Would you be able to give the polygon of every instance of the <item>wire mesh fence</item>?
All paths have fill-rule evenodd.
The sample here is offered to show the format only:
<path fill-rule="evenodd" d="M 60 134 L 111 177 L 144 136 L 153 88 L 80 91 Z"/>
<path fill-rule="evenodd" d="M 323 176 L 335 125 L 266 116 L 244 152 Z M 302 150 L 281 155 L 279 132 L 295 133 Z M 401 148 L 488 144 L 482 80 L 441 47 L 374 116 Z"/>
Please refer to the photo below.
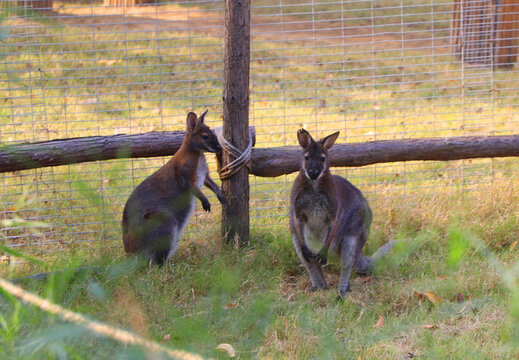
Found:
<path fill-rule="evenodd" d="M 511 134 L 517 129 L 517 72 L 514 68 L 519 10 L 513 1 L 454 0 L 406 0 L 346 1 L 260 0 L 252 2 L 251 87 L 250 119 L 257 132 L 256 147 L 296 145 L 296 130 L 303 127 L 318 137 L 340 130 L 339 142 L 347 142 L 440 136 Z M 208 111 L 209 126 L 221 126 L 222 100 L 224 1 L 166 1 L 135 4 L 93 0 L 28 2 L 3 0 L 0 15 L 3 30 L 0 34 L 1 57 L 0 142 L 6 144 L 95 135 L 134 134 L 151 131 L 184 130 L 187 111 Z M 167 159 L 157 158 L 97 162 L 1 174 L 1 218 L 19 217 L 47 222 L 52 226 L 37 233 L 14 227 L 1 230 L 8 245 L 28 252 L 51 253 L 100 242 L 105 246 L 121 246 L 120 223 L 122 207 L 133 188 Z M 433 201 L 434 197 L 460 192 L 482 191 L 489 182 L 516 175 L 515 160 L 484 159 L 449 162 L 413 162 L 376 165 L 352 169 L 334 169 L 362 189 L 378 214 Z M 251 177 L 251 216 L 253 229 L 279 231 L 287 226 L 288 194 L 295 174 L 272 179 Z M 219 230 L 219 208 L 214 206 L 211 214 L 196 213 L 189 228 Z M 199 234 L 187 231 L 187 238 Z"/>

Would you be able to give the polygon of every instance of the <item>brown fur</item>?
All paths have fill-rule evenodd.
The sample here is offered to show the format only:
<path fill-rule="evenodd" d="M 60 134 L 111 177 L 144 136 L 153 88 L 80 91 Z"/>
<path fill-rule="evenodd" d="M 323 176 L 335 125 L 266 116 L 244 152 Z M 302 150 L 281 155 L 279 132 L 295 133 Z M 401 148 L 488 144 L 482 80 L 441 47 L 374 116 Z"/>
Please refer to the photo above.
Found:
<path fill-rule="evenodd" d="M 210 177 L 207 171 L 207 165 L 203 153 L 207 151 L 214 152 L 220 152 L 221 148 L 215 135 L 203 122 L 206 112 L 199 117 L 193 113 L 189 113 L 187 117 L 187 131 L 181 147 L 168 162 L 134 189 L 125 206 L 123 213 L 122 226 L 124 247 L 127 254 L 144 253 L 151 259 L 161 264 L 173 255 L 175 251 L 184 228 L 188 221 L 194 208 L 193 195 L 200 200 L 205 211 L 210 211 L 210 203 L 199 187 L 204 184 L 214 192 L 221 203 L 226 203 L 220 190 Z"/>

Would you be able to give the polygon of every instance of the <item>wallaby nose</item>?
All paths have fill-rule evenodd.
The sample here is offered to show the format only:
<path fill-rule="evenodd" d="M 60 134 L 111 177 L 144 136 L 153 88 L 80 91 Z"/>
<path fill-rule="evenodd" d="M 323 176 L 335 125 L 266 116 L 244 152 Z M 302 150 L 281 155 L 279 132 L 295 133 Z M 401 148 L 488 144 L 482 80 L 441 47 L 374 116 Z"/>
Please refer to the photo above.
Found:
<path fill-rule="evenodd" d="M 216 153 L 217 151 L 217 153 L 221 151 L 222 150 L 221 146 L 217 141 L 214 147 Z"/>
<path fill-rule="evenodd" d="M 308 172 L 308 176 L 313 180 L 317 179 L 319 177 L 320 171 L 317 169 L 309 169 Z"/>

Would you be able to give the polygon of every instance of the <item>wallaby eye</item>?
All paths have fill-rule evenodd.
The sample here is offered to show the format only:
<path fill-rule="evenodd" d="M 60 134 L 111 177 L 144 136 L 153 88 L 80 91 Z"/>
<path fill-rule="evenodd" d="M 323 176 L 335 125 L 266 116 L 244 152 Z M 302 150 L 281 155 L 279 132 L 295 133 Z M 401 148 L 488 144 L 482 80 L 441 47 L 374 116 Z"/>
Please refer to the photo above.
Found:
<path fill-rule="evenodd" d="M 202 137 L 204 140 L 208 140 L 209 138 L 210 137 L 206 134 L 203 134 Z"/>
<path fill-rule="evenodd" d="M 322 156 L 321 159 L 322 162 L 325 162 L 326 161 L 326 157 L 324 156 Z"/>
<path fill-rule="evenodd" d="M 309 158 L 309 156 L 308 155 L 304 155 L 304 160 L 308 160 Z"/>

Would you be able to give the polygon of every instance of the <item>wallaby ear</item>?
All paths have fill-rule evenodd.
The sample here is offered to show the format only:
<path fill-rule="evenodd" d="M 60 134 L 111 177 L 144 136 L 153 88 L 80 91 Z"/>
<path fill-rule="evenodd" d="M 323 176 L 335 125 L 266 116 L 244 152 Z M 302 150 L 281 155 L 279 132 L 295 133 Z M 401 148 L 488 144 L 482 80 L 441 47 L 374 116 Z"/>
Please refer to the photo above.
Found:
<path fill-rule="evenodd" d="M 327 150 L 331 148 L 334 144 L 338 137 L 340 132 L 338 131 L 334 133 L 329 135 L 324 138 L 319 140 L 319 144 L 320 142 L 324 147 Z"/>
<path fill-rule="evenodd" d="M 187 127 L 188 131 L 193 131 L 197 124 L 197 115 L 193 112 L 189 112 L 187 116 Z"/>
<path fill-rule="evenodd" d="M 297 133 L 297 137 L 300 145 L 304 148 L 306 148 L 310 143 L 314 141 L 310 134 L 304 129 L 299 129 Z"/>
<path fill-rule="evenodd" d="M 198 119 L 199 124 L 200 123 L 203 123 L 204 121 L 205 116 L 208 112 L 208 108 Z"/>

